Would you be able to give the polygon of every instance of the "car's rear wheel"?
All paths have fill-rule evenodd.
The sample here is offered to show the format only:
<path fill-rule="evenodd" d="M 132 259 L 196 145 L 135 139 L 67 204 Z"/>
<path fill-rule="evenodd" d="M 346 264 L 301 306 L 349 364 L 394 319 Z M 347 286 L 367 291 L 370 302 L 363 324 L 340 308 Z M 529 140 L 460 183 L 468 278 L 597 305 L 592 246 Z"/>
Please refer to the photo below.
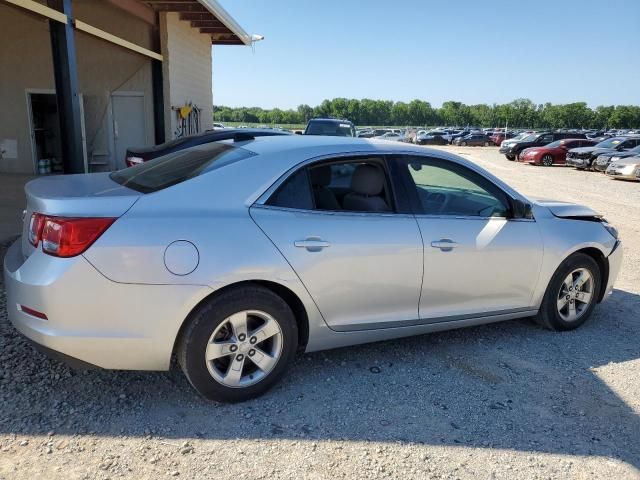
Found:
<path fill-rule="evenodd" d="M 461 147 L 462 146 L 466 146 L 468 144 L 465 142 L 460 142 Z"/>
<path fill-rule="evenodd" d="M 506 157 L 508 160 L 513 161 L 515 158 L 515 156 L 513 155 L 506 155 Z"/>
<path fill-rule="evenodd" d="M 522 151 L 521 151 L 516 154 L 516 161 L 521 162 L 522 160 Z"/>
<path fill-rule="evenodd" d="M 545 154 L 542 158 L 542 164 L 545 166 L 552 166 L 553 164 L 553 156 L 549 154 Z"/>
<path fill-rule="evenodd" d="M 182 333 L 178 347 L 178 360 L 189 381 L 200 394 L 208 399 L 227 402 L 243 401 L 260 395 L 275 384 L 283 375 L 293 359 L 297 348 L 297 325 L 293 312 L 284 300 L 269 290 L 258 285 L 230 290 L 210 300 L 196 311 Z"/>
<path fill-rule="evenodd" d="M 575 329 L 584 323 L 590 316 L 596 304 L 601 284 L 601 273 L 598 265 L 594 259 L 588 255 L 581 253 L 576 253 L 569 257 L 558 267 L 549 284 L 536 319 L 538 323 L 551 330 L 564 331 Z"/>
<path fill-rule="evenodd" d="M 484 146 L 486 147 L 490 146 L 490 143 L 488 142 L 484 142 Z"/>

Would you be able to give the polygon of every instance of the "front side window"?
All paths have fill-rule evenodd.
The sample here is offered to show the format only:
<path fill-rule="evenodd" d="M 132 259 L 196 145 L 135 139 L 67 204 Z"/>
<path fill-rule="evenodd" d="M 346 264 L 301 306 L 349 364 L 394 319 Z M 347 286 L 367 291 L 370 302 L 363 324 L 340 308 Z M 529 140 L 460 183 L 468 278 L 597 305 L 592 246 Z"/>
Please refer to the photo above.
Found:
<path fill-rule="evenodd" d="M 479 175 L 464 167 L 443 160 L 412 158 L 401 162 L 402 173 L 408 180 L 410 192 L 417 198 L 417 204 L 421 214 L 428 215 L 466 217 L 507 217 L 509 210 L 507 197 L 500 189 Z"/>
<path fill-rule="evenodd" d="M 268 205 L 290 208 L 339 212 L 363 212 L 390 213 L 394 211 L 388 178 L 381 158 L 363 158 L 351 161 L 323 162 L 302 168 L 288 178 L 267 201 Z"/>

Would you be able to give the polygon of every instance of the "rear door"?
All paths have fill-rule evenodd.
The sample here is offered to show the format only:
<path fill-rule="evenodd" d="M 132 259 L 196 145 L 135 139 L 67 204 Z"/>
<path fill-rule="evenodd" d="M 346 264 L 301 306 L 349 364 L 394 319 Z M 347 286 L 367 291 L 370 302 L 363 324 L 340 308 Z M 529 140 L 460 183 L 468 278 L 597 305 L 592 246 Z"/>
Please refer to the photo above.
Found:
<path fill-rule="evenodd" d="M 449 161 L 426 157 L 399 156 L 395 158 L 398 176 L 402 178 L 415 209 L 416 216 L 424 243 L 424 274 L 420 307 L 420 318 L 430 323 L 476 316 L 515 313 L 532 309 L 532 297 L 541 266 L 543 249 L 541 235 L 534 219 L 508 219 L 510 207 L 507 195 L 491 182 L 468 168 Z"/>
<path fill-rule="evenodd" d="M 403 213 L 396 203 L 383 157 L 334 158 L 303 167 L 288 177 L 268 200 L 250 207 L 251 216 L 291 265 L 313 298 L 328 325 L 335 330 L 344 331 L 392 327 L 417 320 L 423 268 L 421 238 L 415 218 L 408 212 Z M 353 180 L 362 164 L 378 168 L 383 178 L 381 191 L 367 190 L 368 195 L 356 196 L 361 205 L 358 210 L 353 207 Z"/>

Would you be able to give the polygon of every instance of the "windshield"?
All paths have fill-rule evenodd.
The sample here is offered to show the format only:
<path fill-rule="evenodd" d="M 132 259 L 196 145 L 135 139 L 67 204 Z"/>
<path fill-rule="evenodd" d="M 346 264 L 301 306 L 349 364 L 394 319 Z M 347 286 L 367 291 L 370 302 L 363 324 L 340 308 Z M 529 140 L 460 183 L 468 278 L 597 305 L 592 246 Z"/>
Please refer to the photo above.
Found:
<path fill-rule="evenodd" d="M 608 139 L 599 143 L 594 147 L 598 148 L 614 148 L 622 142 L 622 139 L 618 139 L 614 138 L 615 139 Z"/>
<path fill-rule="evenodd" d="M 521 139 L 524 142 L 531 142 L 535 141 L 538 137 L 540 135 L 536 134 L 530 134 Z"/>
<path fill-rule="evenodd" d="M 309 122 L 304 135 L 317 135 L 332 136 L 355 137 L 355 129 L 350 123 L 346 123 L 334 121 L 329 121 L 315 120 Z"/>
<path fill-rule="evenodd" d="M 249 157 L 255 155 L 253 152 L 224 143 L 212 143 L 168 154 L 149 161 L 111 173 L 110 178 L 117 183 L 142 193 L 151 193 L 180 183 L 212 170 Z"/>

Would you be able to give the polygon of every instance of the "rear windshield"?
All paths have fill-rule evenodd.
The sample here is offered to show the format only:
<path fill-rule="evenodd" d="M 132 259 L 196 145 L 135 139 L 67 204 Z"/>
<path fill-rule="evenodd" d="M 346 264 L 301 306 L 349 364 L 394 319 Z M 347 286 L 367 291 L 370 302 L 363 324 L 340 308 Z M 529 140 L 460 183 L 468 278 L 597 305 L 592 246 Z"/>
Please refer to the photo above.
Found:
<path fill-rule="evenodd" d="M 355 136 L 355 130 L 352 124 L 332 121 L 321 121 L 310 121 L 304 134 L 307 135 L 341 136 L 350 137 Z"/>
<path fill-rule="evenodd" d="M 255 155 L 253 152 L 224 143 L 212 143 L 194 147 L 165 155 L 141 164 L 111 173 L 110 178 L 119 184 L 142 193 L 151 193 L 180 183 L 215 169 Z"/>

